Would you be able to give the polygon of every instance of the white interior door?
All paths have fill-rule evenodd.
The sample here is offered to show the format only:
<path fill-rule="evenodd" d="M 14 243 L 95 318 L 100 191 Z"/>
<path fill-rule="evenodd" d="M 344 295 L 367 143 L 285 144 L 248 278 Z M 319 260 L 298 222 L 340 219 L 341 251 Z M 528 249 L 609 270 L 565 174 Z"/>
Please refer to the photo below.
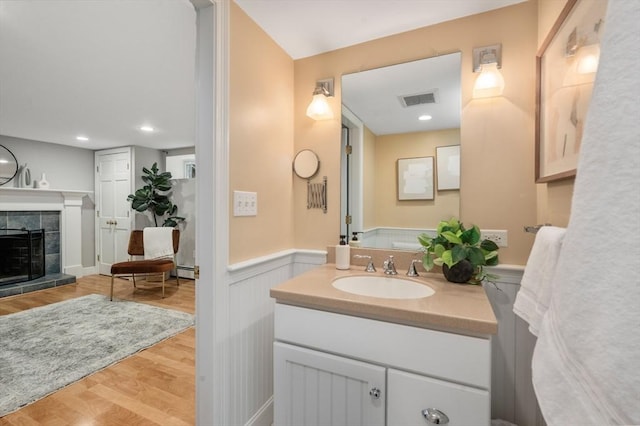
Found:
<path fill-rule="evenodd" d="M 132 193 L 131 164 L 131 152 L 129 148 L 117 150 L 110 150 L 97 152 L 95 157 L 96 169 L 96 208 L 97 216 L 96 225 L 97 229 L 96 242 L 96 248 L 98 272 L 109 276 L 112 263 L 128 260 L 127 250 L 128 241 L 131 229 L 131 209 L 130 204 L 127 200 L 127 196 Z"/>

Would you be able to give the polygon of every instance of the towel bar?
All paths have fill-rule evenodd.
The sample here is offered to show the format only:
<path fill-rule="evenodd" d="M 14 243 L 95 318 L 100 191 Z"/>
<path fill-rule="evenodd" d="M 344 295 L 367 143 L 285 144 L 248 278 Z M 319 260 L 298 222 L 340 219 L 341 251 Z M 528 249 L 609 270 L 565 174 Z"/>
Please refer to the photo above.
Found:
<path fill-rule="evenodd" d="M 544 223 L 546 224 L 542 224 L 531 226 L 524 226 L 524 231 L 528 233 L 531 233 L 536 234 L 541 227 L 546 226 L 553 226 L 549 223 Z"/>

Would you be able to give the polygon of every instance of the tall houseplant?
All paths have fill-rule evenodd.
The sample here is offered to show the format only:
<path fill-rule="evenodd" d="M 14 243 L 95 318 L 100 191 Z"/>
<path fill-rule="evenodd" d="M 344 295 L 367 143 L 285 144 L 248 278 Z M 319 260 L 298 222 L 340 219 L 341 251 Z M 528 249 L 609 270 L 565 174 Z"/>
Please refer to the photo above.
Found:
<path fill-rule="evenodd" d="M 158 227 L 158 219 L 163 220 L 162 227 L 174 227 L 185 218 L 177 216 L 178 207 L 171 202 L 170 197 L 173 184 L 171 180 L 172 176 L 171 172 L 160 172 L 155 162 L 150 169 L 142 167 L 143 174 L 142 179 L 145 184 L 142 188 L 136 190 L 134 194 L 129 194 L 127 200 L 131 202 L 132 208 L 137 211 L 143 213 L 147 211 L 152 213 L 155 226 Z"/>
<path fill-rule="evenodd" d="M 424 249 L 423 264 L 426 270 L 431 270 L 435 265 L 442 266 L 445 277 L 451 282 L 462 283 L 480 284 L 484 279 L 494 279 L 499 277 L 484 272 L 484 266 L 494 266 L 498 264 L 498 247 L 496 243 L 487 239 L 481 240 L 481 234 L 479 228 L 474 225 L 467 230 L 463 224 L 454 218 L 448 221 L 441 221 L 438 225 L 436 238 L 423 233 L 417 238 Z"/>

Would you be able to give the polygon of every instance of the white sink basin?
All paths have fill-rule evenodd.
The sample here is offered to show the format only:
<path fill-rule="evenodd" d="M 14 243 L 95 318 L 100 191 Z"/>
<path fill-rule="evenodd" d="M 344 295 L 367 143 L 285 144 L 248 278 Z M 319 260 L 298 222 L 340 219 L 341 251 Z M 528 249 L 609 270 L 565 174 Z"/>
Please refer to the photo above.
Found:
<path fill-rule="evenodd" d="M 332 284 L 335 288 L 349 293 L 371 297 L 391 299 L 413 299 L 429 297 L 435 293 L 433 289 L 425 285 L 412 281 L 400 278 L 383 276 L 348 276 L 335 279 Z"/>

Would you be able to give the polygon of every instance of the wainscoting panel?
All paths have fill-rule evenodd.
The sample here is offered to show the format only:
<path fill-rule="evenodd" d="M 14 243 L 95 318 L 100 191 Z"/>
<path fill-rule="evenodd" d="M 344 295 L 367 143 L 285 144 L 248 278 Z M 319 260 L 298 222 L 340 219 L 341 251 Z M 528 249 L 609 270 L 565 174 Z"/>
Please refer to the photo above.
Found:
<path fill-rule="evenodd" d="M 273 419 L 259 413 L 271 412 L 273 388 L 273 313 L 275 302 L 268 294 L 271 288 L 303 272 L 326 262 L 326 252 L 318 251 L 289 250 L 238 264 L 232 265 L 228 268 L 231 279 L 230 290 L 229 313 L 230 341 L 229 346 L 230 366 L 230 391 L 235 397 L 230 399 L 233 405 L 230 409 L 230 424 L 238 425 L 247 424 L 268 426 Z"/>
<path fill-rule="evenodd" d="M 498 321 L 498 334 L 492 338 L 492 381 L 491 385 L 492 399 L 491 410 L 492 418 L 505 420 L 520 426 L 540 426 L 544 424 L 533 388 L 531 376 L 531 360 L 536 338 L 528 331 L 528 325 L 512 311 L 524 270 L 521 266 L 502 265 L 491 269 L 491 273 L 501 276 L 494 285 L 487 282 L 484 286 Z"/>

